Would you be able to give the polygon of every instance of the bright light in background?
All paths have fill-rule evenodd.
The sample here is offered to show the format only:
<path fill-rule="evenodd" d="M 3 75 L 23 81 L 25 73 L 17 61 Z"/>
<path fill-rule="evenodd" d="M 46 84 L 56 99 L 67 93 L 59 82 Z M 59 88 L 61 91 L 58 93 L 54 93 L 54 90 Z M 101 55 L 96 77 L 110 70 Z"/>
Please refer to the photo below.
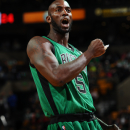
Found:
<path fill-rule="evenodd" d="M 7 14 L 6 13 L 2 13 L 1 16 L 1 22 L 2 24 L 6 24 L 7 22 Z"/>
<path fill-rule="evenodd" d="M 27 12 L 23 13 L 23 23 L 41 23 L 46 22 L 46 17 L 48 14 L 48 12 L 46 11 L 40 11 L 36 12 Z M 86 10 L 82 8 L 80 9 L 72 9 L 72 14 L 73 18 L 72 16 L 73 20 L 85 20 L 86 16 Z"/>
<path fill-rule="evenodd" d="M 13 22 L 14 24 L 14 14 L 12 13 L 11 12 L 8 16 L 8 22 L 12 24 Z"/>
<path fill-rule="evenodd" d="M 14 14 L 12 13 L 7 14 L 5 13 L 1 13 L 0 11 L 0 25 L 3 24 L 5 24 L 10 23 L 10 24 L 14 23 Z"/>
<path fill-rule="evenodd" d="M 0 118 L 4 126 L 7 126 L 7 122 L 5 118 L 6 117 L 2 115 Z"/>

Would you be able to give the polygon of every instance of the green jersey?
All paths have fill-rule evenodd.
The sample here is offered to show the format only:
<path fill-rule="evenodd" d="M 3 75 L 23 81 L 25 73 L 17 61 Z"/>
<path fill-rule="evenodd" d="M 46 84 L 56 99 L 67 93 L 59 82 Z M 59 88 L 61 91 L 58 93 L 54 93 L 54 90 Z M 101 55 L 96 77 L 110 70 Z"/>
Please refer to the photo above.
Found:
<path fill-rule="evenodd" d="M 89 84 L 87 74 L 87 65 L 82 71 L 80 74 L 71 81 L 65 84 L 64 86 L 60 87 L 56 87 L 54 86 L 42 76 L 34 66 L 30 64 L 30 67 L 33 78 L 36 85 L 37 90 L 41 106 L 45 116 L 50 117 L 56 115 L 63 114 L 78 113 L 82 113 L 95 111 L 95 109 L 93 105 L 93 101 L 91 95 L 89 91 Z M 74 60 L 80 56 L 81 54 L 82 53 L 70 44 L 68 45 L 72 48 L 69 49 L 54 41 L 44 36 L 43 37 L 49 40 L 54 47 L 54 54 L 60 64 L 65 64 Z"/>

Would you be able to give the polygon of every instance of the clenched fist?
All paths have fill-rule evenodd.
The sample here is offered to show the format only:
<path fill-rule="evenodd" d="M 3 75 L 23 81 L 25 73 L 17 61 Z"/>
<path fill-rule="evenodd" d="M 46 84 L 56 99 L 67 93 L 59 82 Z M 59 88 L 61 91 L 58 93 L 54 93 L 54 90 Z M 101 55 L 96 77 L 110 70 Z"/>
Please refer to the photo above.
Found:
<path fill-rule="evenodd" d="M 104 54 L 106 49 L 107 49 L 108 46 L 107 44 L 107 47 L 105 47 L 102 40 L 100 39 L 96 39 L 92 41 L 89 46 L 87 51 L 92 55 L 92 58 L 98 57 Z"/>

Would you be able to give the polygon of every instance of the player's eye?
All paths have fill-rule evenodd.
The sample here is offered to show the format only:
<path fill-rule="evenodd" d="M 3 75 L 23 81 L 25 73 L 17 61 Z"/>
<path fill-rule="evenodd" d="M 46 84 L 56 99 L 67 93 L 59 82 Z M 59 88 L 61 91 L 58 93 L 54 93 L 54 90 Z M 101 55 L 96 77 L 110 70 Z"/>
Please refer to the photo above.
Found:
<path fill-rule="evenodd" d="M 59 8 L 55 10 L 58 12 L 60 12 L 62 10 Z"/>
<path fill-rule="evenodd" d="M 71 9 L 69 9 L 65 10 L 69 13 L 71 12 Z"/>

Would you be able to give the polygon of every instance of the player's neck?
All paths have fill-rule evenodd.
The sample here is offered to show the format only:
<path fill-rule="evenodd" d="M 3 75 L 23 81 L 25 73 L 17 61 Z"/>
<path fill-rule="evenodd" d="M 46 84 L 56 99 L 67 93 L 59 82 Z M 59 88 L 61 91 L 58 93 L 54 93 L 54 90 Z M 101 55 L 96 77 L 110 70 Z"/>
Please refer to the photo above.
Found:
<path fill-rule="evenodd" d="M 60 34 L 60 33 L 50 31 L 50 33 L 48 35 L 49 38 L 62 45 L 66 47 L 68 47 L 68 45 L 69 33 Z"/>

